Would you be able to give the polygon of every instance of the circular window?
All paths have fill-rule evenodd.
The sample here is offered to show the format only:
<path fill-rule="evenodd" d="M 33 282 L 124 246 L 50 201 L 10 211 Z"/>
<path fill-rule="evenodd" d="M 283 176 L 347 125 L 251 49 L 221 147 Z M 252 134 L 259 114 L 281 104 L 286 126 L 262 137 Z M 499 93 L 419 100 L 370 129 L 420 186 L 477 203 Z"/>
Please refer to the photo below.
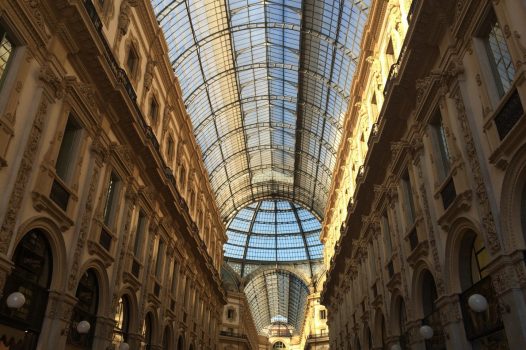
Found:
<path fill-rule="evenodd" d="M 280 341 L 276 342 L 273 346 L 273 349 L 285 349 L 286 347 L 284 343 Z"/>

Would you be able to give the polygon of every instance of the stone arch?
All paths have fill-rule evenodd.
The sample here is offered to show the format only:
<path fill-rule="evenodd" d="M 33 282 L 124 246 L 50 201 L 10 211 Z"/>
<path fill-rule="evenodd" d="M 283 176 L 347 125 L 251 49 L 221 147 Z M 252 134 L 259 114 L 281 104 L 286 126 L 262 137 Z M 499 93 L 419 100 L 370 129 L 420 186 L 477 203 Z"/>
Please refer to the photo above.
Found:
<path fill-rule="evenodd" d="M 526 208 L 522 208 L 526 205 L 524 196 L 526 195 L 526 144 L 517 150 L 515 154 L 508 163 L 508 167 L 504 176 L 500 201 L 501 225 L 502 228 L 501 233 L 504 245 L 504 249 L 509 252 L 519 249 L 526 250 L 526 220 L 524 212 Z"/>
<path fill-rule="evenodd" d="M 176 350 L 184 350 L 185 343 L 185 339 L 183 334 L 180 334 L 177 341 L 177 345 Z"/>
<path fill-rule="evenodd" d="M 430 264 L 426 263 L 424 260 L 420 260 L 415 267 L 413 275 L 411 291 L 412 291 L 411 299 L 413 307 L 413 317 L 419 318 L 423 318 L 424 314 L 424 308 L 423 303 L 425 299 L 424 292 L 428 292 L 423 289 L 425 282 L 426 284 L 428 278 L 427 273 L 432 277 L 435 289 L 436 289 L 436 279 L 432 269 L 429 268 Z"/>
<path fill-rule="evenodd" d="M 399 336 L 401 332 L 400 317 L 401 307 L 405 307 L 404 299 L 399 290 L 397 290 L 392 294 L 391 299 L 389 317 L 389 333 L 393 335 Z"/>
<path fill-rule="evenodd" d="M 144 322 L 146 322 L 146 318 L 150 315 L 151 329 L 151 340 L 152 344 L 156 344 L 160 343 L 159 339 L 161 339 L 164 328 L 159 327 L 160 323 L 158 311 L 154 306 L 149 304 L 146 308 L 144 312 Z M 142 331 L 143 324 L 141 322 L 140 329 Z"/>
<path fill-rule="evenodd" d="M 482 230 L 478 224 L 469 218 L 465 217 L 460 217 L 455 220 L 452 225 L 447 237 L 445 255 L 445 266 L 444 270 L 445 274 L 446 290 L 452 293 L 460 293 L 462 289 L 461 282 L 462 277 L 460 272 L 461 258 L 465 252 L 467 240 L 473 239 L 474 236 L 479 235 Z"/>
<path fill-rule="evenodd" d="M 46 217 L 36 217 L 24 222 L 20 227 L 14 243 L 9 253 L 10 258 L 13 255 L 16 248 L 25 235 L 33 230 L 38 230 L 47 240 L 51 250 L 52 258 L 52 272 L 50 290 L 64 290 L 67 280 L 67 254 L 62 232 L 56 223 L 52 220 Z"/>
<path fill-rule="evenodd" d="M 379 307 L 375 309 L 373 321 L 372 335 L 374 346 L 375 348 L 386 343 L 387 332 L 386 325 L 385 317 L 382 309 Z"/>
<path fill-rule="evenodd" d="M 75 281 L 73 293 L 75 294 L 77 288 L 80 280 L 84 273 L 86 273 L 89 269 L 93 270 L 97 278 L 98 286 L 99 290 L 98 311 L 97 310 L 98 315 L 111 317 L 114 315 L 107 315 L 103 313 L 109 311 L 107 310 L 111 310 L 111 306 L 112 300 L 109 291 L 109 280 L 107 272 L 103 262 L 97 258 L 93 258 L 86 261 L 81 267 Z"/>
<path fill-rule="evenodd" d="M 136 294 L 131 287 L 127 287 L 122 289 L 118 292 L 117 301 L 119 297 L 126 298 L 128 303 L 129 311 L 129 316 L 128 314 L 129 322 L 129 332 L 136 332 L 139 328 L 138 324 L 140 319 L 138 318 L 139 312 L 139 308 L 137 299 Z"/>
<path fill-rule="evenodd" d="M 173 349 L 174 345 L 173 332 L 172 328 L 169 322 L 165 322 L 164 325 L 162 332 L 162 338 L 161 340 L 162 350 L 166 350 Z"/>

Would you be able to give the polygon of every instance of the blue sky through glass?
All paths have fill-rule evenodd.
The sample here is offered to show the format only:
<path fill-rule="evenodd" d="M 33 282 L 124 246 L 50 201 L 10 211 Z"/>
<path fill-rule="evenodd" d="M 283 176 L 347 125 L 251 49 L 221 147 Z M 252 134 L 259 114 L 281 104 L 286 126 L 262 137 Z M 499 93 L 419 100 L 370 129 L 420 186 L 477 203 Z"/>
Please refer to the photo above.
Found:
<path fill-rule="evenodd" d="M 275 195 L 303 204 L 322 219 L 328 196 L 348 103 L 352 79 L 359 55 L 360 43 L 371 0 L 152 0 L 152 4 L 167 41 L 168 54 L 180 83 L 185 104 L 192 121 L 194 130 L 222 216 L 227 223 L 239 208 L 260 198 Z"/>
<path fill-rule="evenodd" d="M 321 259 L 323 246 L 319 239 L 321 225 L 317 218 L 305 208 L 289 201 L 279 200 L 263 200 L 241 209 L 231 221 L 227 229 L 228 240 L 224 247 L 227 258 L 269 262 L 274 261 L 280 262 L 301 261 Z"/>

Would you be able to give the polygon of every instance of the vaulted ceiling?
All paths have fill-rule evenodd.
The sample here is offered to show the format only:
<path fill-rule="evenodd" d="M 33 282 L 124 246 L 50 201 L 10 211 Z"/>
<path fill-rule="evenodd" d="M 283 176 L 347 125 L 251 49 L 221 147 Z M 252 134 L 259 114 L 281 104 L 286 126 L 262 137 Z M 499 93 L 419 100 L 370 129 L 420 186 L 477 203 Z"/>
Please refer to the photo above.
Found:
<path fill-rule="evenodd" d="M 281 198 L 300 203 L 322 220 L 330 188 L 337 150 L 341 140 L 344 117 L 348 105 L 352 76 L 358 60 L 361 37 L 371 0 L 152 0 L 154 9 L 167 41 L 170 59 L 180 82 L 186 107 L 191 119 L 221 214 L 225 222 L 246 205 L 264 198 Z"/>

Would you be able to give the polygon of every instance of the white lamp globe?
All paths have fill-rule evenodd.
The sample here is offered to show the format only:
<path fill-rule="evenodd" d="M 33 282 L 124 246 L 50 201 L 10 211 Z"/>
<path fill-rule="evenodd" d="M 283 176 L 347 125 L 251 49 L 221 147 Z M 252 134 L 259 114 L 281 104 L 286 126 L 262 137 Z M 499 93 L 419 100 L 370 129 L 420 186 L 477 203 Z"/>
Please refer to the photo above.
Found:
<path fill-rule="evenodd" d="M 24 305 L 26 301 L 25 296 L 20 292 L 13 292 L 7 297 L 6 302 L 7 306 L 12 309 L 18 309 Z"/>
<path fill-rule="evenodd" d="M 468 304 L 471 309 L 476 312 L 482 312 L 486 311 L 488 307 L 488 303 L 486 298 L 483 295 L 479 294 L 472 294 L 468 299 Z"/>
<path fill-rule="evenodd" d="M 129 350 L 129 348 L 130 348 L 128 343 L 124 342 L 120 344 L 119 349 L 120 350 Z"/>
<path fill-rule="evenodd" d="M 433 329 L 429 326 L 428 325 L 424 325 L 420 327 L 419 331 L 422 337 L 427 340 L 432 338 L 434 333 Z"/>
<path fill-rule="evenodd" d="M 395 344 L 391 346 L 391 350 L 402 350 L 400 345 L 399 344 Z"/>
<path fill-rule="evenodd" d="M 83 320 L 78 323 L 76 328 L 78 333 L 80 334 L 84 334 L 88 333 L 91 327 L 90 323 L 87 321 Z"/>

